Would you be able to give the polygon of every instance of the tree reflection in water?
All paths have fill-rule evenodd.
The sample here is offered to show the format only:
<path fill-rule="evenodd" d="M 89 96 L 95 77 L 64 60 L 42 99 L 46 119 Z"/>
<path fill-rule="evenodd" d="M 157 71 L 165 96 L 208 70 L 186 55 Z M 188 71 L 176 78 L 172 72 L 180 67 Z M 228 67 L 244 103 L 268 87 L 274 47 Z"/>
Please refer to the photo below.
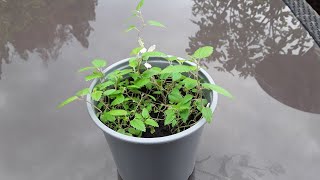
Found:
<path fill-rule="evenodd" d="M 87 48 L 90 45 L 87 39 L 92 29 L 89 22 L 95 20 L 95 7 L 97 4 L 97 0 L 57 0 L 53 1 L 47 0 L 8 0 L 6 1 L 0 1 L 0 79 L 1 77 L 1 65 L 3 62 L 7 63 L 11 62 L 10 58 L 12 54 L 18 54 L 23 60 L 28 60 L 29 53 L 38 53 L 46 65 L 49 59 L 56 59 L 62 46 L 73 37 L 74 37 L 80 42 L 83 47 Z"/>
<path fill-rule="evenodd" d="M 281 1 L 277 2 L 270 0 L 249 0 L 245 1 L 241 0 L 229 0 L 225 1 L 219 0 L 194 0 L 194 4 L 192 10 L 194 17 L 193 22 L 199 26 L 200 30 L 193 36 L 189 37 L 190 41 L 188 50 L 189 54 L 202 45 L 213 45 L 216 49 L 214 57 L 207 61 L 215 61 L 219 62 L 216 68 L 221 71 L 234 72 L 235 69 L 241 77 L 254 76 L 254 69 L 257 64 L 263 60 L 265 56 L 272 54 L 304 54 L 312 45 L 312 39 L 299 23 L 290 11 Z"/>
<path fill-rule="evenodd" d="M 194 4 L 192 10 L 194 17 L 193 22 L 198 25 L 200 29 L 194 36 L 190 37 L 189 47 L 186 52 L 191 53 L 200 46 L 209 45 L 216 47 L 215 55 L 210 59 L 205 62 L 212 62 L 217 70 L 237 74 L 241 77 L 253 76 L 261 87 L 272 97 L 285 104 L 296 109 L 308 112 L 316 113 L 320 113 L 320 74 L 320 56 L 315 53 L 319 48 L 314 45 L 314 41 L 282 1 L 263 0 L 249 0 L 245 1 L 239 0 L 194 0 Z"/>

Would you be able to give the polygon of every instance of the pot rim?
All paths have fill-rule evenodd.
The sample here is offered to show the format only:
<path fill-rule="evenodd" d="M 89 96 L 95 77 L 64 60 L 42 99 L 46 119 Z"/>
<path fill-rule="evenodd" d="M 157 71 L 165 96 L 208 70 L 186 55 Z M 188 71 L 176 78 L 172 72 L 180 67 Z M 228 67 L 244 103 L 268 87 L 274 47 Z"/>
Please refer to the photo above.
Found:
<path fill-rule="evenodd" d="M 205 124 L 206 124 L 206 120 L 202 117 L 196 124 L 189 128 L 181 132 L 171 135 L 162 137 L 150 138 L 131 137 L 131 136 L 124 135 L 113 130 L 101 122 L 97 116 L 96 115 L 94 109 L 90 103 L 94 103 L 93 102 L 89 93 L 87 96 L 87 108 L 90 116 L 97 126 L 101 129 L 106 133 L 114 137 L 115 138 L 128 142 L 138 144 L 158 144 L 171 142 L 182 138 L 186 136 L 190 135 L 199 129 Z M 104 73 L 105 73 L 116 67 L 128 62 L 130 58 L 126 58 L 117 62 L 106 68 L 103 72 Z M 216 91 L 212 91 L 212 100 L 210 106 L 210 107 L 213 113 L 215 109 L 216 108 L 218 99 L 218 95 Z M 200 68 L 200 72 L 204 75 L 211 84 L 215 84 L 215 83 L 211 77 L 204 69 Z M 92 91 L 97 82 L 96 78 L 91 84 L 89 90 L 90 88 L 90 92 Z M 184 62 L 186 63 L 194 66 L 197 64 L 190 62 Z M 159 61 L 163 61 L 164 60 L 159 59 Z"/>

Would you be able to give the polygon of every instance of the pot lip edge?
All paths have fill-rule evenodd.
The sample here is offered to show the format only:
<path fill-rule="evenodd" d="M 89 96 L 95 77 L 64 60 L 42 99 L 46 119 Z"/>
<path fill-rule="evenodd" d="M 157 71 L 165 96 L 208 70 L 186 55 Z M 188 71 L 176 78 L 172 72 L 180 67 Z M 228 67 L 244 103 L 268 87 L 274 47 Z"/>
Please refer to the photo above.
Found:
<path fill-rule="evenodd" d="M 201 128 L 205 123 L 206 125 L 206 120 L 202 117 L 196 124 L 189 128 L 181 132 L 171 135 L 162 137 L 150 138 L 131 137 L 131 136 L 124 135 L 113 130 L 101 122 L 97 116 L 96 115 L 92 106 L 89 102 L 92 102 L 90 94 L 87 95 L 87 103 L 86 101 L 88 112 L 91 118 L 95 123 L 103 132 L 108 134 L 109 135 L 126 142 L 137 144 L 160 144 L 172 142 L 192 134 Z M 107 72 L 117 66 L 127 62 L 131 58 L 127 58 L 122 60 L 121 60 L 114 63 L 107 67 L 103 72 Z M 217 105 L 218 100 L 218 96 L 217 92 L 213 91 L 212 101 L 210 105 L 212 111 L 213 113 Z M 216 84 L 215 83 L 210 75 L 202 68 L 200 68 L 200 72 L 208 79 L 209 83 L 214 84 Z M 97 82 L 96 78 L 91 84 L 89 88 L 91 92 Z M 190 62 L 185 62 L 190 65 L 195 65 L 194 63 Z"/>

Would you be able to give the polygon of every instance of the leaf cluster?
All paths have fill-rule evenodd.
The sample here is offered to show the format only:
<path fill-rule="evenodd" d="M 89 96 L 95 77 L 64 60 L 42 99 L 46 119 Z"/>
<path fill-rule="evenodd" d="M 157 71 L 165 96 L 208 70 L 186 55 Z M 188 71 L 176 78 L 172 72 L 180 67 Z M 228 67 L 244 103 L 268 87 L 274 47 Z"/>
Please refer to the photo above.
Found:
<path fill-rule="evenodd" d="M 85 81 L 98 80 L 91 92 L 89 88 L 82 89 L 73 96 L 67 99 L 58 106 L 62 107 L 76 100 L 85 100 L 84 96 L 90 94 L 92 99 L 91 105 L 96 109 L 96 114 L 99 119 L 110 128 L 118 132 L 129 136 L 142 137 L 145 133 L 154 134 L 155 138 L 159 129 L 164 128 L 170 130 L 168 135 L 180 132 L 190 127 L 199 121 L 203 117 L 207 122 L 211 122 L 213 118 L 213 113 L 207 100 L 204 96 L 204 91 L 214 91 L 228 97 L 233 97 L 228 91 L 217 85 L 206 83 L 199 77 L 200 63 L 201 59 L 209 57 L 213 52 L 213 47 L 209 46 L 201 47 L 186 59 L 168 55 L 159 51 L 155 51 L 155 45 L 148 48 L 145 47 L 143 40 L 140 36 L 138 40 L 139 47 L 133 49 L 131 52 L 132 57 L 128 60 L 129 68 L 120 70 L 116 70 L 108 74 L 104 74 L 102 70 L 108 63 L 101 59 L 96 59 L 92 61 L 92 65 L 79 70 L 79 72 L 85 72 L 90 71 L 91 73 L 85 77 Z M 152 67 L 152 61 L 148 61 L 152 57 L 156 57 L 161 58 L 167 61 L 169 65 L 163 69 L 159 67 Z M 141 0 L 135 10 L 136 16 L 141 17 L 141 8 L 145 2 Z M 151 25 L 163 27 L 162 24 L 156 21 L 148 21 Z M 195 63 L 195 66 L 185 63 L 186 61 Z M 137 29 L 132 26 L 128 29 Z M 142 17 L 142 23 L 145 23 Z"/>

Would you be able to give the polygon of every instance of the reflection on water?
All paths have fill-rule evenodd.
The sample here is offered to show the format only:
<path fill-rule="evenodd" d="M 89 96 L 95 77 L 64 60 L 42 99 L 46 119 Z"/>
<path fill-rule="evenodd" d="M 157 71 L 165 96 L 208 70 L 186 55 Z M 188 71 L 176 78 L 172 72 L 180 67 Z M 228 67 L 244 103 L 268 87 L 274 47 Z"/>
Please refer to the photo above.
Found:
<path fill-rule="evenodd" d="M 194 18 L 193 22 L 198 25 L 200 29 L 194 36 L 190 37 L 189 47 L 186 51 L 190 53 L 202 45 L 213 45 L 216 49 L 214 57 L 208 61 L 214 61 L 219 62 L 215 68 L 221 71 L 225 71 L 233 73 L 239 73 L 241 77 L 254 76 L 254 70 L 256 65 L 263 60 L 265 56 L 272 54 L 304 54 L 312 45 L 312 39 L 308 34 L 293 16 L 289 9 L 280 2 L 276 3 L 269 0 L 257 1 L 259 0 L 229 0 L 225 1 L 209 0 L 194 0 L 194 4 L 192 8 Z"/>
<path fill-rule="evenodd" d="M 281 1 L 276 2 L 269 0 L 249 0 L 245 1 L 241 0 L 229 0 L 225 1 L 209 0 L 194 0 L 194 4 L 192 8 L 194 18 L 193 22 L 199 26 L 199 29 L 194 36 L 189 37 L 190 41 L 188 50 L 189 54 L 202 45 L 211 45 L 217 48 L 213 57 L 206 62 L 214 62 L 214 68 L 220 71 L 228 72 L 232 74 L 237 74 L 241 77 L 247 78 L 249 76 L 255 77 L 261 86 L 270 96 L 287 105 L 300 110 L 316 113 L 320 113 L 320 84 L 319 80 L 320 64 L 320 57 L 314 53 L 313 40 L 286 6 Z M 298 79 L 300 83 L 296 83 Z"/>
<path fill-rule="evenodd" d="M 259 161 L 247 154 L 231 154 L 233 155 L 215 156 L 208 156 L 207 158 L 200 160 L 196 162 L 196 167 L 191 175 L 188 180 L 246 180 L 266 180 L 273 179 L 282 175 L 286 173 L 286 172 L 283 166 L 277 163 L 274 163 Z M 118 180 L 123 180 L 118 173 Z"/>
<path fill-rule="evenodd" d="M 1 64 L 4 62 L 9 64 L 11 60 L 10 58 L 12 54 L 19 55 L 22 59 L 27 60 L 30 52 L 39 54 L 39 55 L 46 64 L 49 59 L 56 59 L 62 46 L 69 40 L 74 37 L 80 42 L 82 46 L 87 48 L 89 45 L 87 38 L 92 30 L 89 21 L 95 20 L 95 7 L 97 4 L 97 0 L 56 0 L 52 1 L 48 0 L 7 0 L 5 1 L 0 1 L 0 79 L 1 77 Z"/>
<path fill-rule="evenodd" d="M 209 157 L 199 161 L 197 161 L 195 171 L 192 180 L 203 180 L 207 179 L 214 180 L 266 180 L 273 179 L 286 173 L 284 167 L 277 163 L 272 163 L 268 162 L 260 161 L 254 158 L 248 154 L 230 154 L 232 155 L 216 156 L 209 156 Z"/>

